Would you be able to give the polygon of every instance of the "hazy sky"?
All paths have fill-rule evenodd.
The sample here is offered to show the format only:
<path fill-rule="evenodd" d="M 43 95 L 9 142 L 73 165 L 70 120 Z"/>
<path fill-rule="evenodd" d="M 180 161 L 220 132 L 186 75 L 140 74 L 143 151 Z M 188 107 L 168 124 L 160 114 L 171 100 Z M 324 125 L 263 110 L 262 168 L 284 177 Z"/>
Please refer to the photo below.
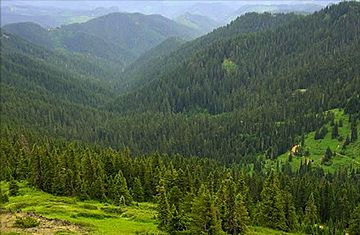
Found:
<path fill-rule="evenodd" d="M 194 12 L 197 14 L 206 15 L 206 13 L 211 11 L 217 21 L 216 16 L 222 17 L 227 12 L 234 11 L 243 5 L 254 4 L 289 4 L 310 3 L 325 6 L 331 3 L 339 2 L 339 0 L 328 0 L 322 1 L 318 0 L 292 1 L 287 0 L 267 1 L 262 0 L 242 1 L 238 0 L 232 1 L 221 1 L 217 0 L 211 1 L 206 0 L 200 1 L 195 1 L 171 0 L 163 1 L 159 0 L 155 1 L 104 1 L 94 0 L 90 1 L 86 0 L 79 0 L 75 1 L 69 0 L 54 0 L 50 1 L 38 0 L 27 1 L 11 0 L 1 0 L 1 7 L 8 6 L 17 6 L 18 11 L 21 6 L 28 6 L 44 8 L 54 8 L 80 10 L 91 10 L 100 7 L 117 7 L 116 11 L 125 12 L 138 12 L 146 14 L 160 14 L 170 18 L 174 18 L 186 12 Z M 216 13 L 218 10 L 218 16 Z"/>
<path fill-rule="evenodd" d="M 206 0 L 202 1 L 183 1 L 179 0 L 161 1 L 160 0 L 156 1 L 103 1 L 95 0 L 91 1 L 85 0 L 79 0 L 75 1 L 67 0 L 56 0 L 50 1 L 34 0 L 30 1 L 8 0 L 1 0 L 2 6 L 21 5 L 29 5 L 43 7 L 57 7 L 66 8 L 87 9 L 91 9 L 97 7 L 106 7 L 117 6 L 122 8 L 126 8 L 134 10 L 144 10 L 144 8 L 148 8 L 169 7 L 173 8 L 190 6 L 196 3 L 218 3 L 220 2 L 226 5 L 234 6 L 234 5 L 257 4 L 283 4 L 306 3 L 312 3 L 322 5 L 326 5 L 335 2 L 340 2 L 337 0 L 332 0 L 321 1 L 317 0 L 291 1 L 286 0 L 282 1 L 281 0 L 273 1 L 254 0 L 250 1 L 217 1 L 210 1 Z"/>

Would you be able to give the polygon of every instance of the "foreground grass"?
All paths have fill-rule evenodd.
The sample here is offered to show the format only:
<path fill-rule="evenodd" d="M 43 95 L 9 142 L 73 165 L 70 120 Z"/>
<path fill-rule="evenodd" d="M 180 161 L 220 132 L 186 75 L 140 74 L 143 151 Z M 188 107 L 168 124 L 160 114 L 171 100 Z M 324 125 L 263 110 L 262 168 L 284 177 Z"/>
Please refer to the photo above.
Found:
<path fill-rule="evenodd" d="M 48 194 L 30 187 L 24 181 L 20 184 L 20 191 L 18 196 L 8 198 L 9 202 L 2 205 L 4 210 L 0 215 L 2 224 L 12 214 L 16 215 L 30 213 L 50 219 L 57 219 L 69 222 L 73 225 L 81 229 L 76 232 L 66 229 L 52 228 L 51 234 L 63 235 L 68 234 L 89 234 L 93 235 L 102 234 L 121 234 L 119 235 L 142 234 L 152 235 L 159 234 L 165 234 L 157 229 L 156 213 L 155 209 L 156 205 L 151 203 L 135 203 L 130 206 L 126 206 L 118 207 L 107 203 L 103 203 L 96 201 L 81 201 L 73 197 L 65 197 Z M 45 232 L 39 228 L 31 230 L 27 229 L 5 228 L 2 226 L 0 230 L 0 234 L 12 235 L 19 234 L 45 234 Z M 273 230 L 259 227 L 250 227 L 248 235 L 284 235 L 288 233 Z M 8 184 L 4 182 L 0 182 L 1 191 L 6 194 L 8 190 Z"/>
<path fill-rule="evenodd" d="M 4 204 L 5 211 L 16 212 L 29 212 L 49 218 L 54 218 L 68 221 L 84 228 L 85 231 L 90 234 L 162 234 L 157 230 L 155 205 L 150 203 L 137 203 L 130 206 L 117 207 L 106 203 L 102 203 L 95 201 L 80 201 L 72 197 L 63 197 L 55 196 L 42 192 L 30 187 L 27 187 L 25 183 L 21 183 L 20 193 L 19 196 L 11 197 L 8 203 Z M 7 185 L 3 182 L 1 186 L 3 192 L 7 190 Z"/>
<path fill-rule="evenodd" d="M 314 140 L 315 132 L 308 133 L 305 137 L 305 148 L 309 149 L 310 155 L 307 157 L 293 157 L 291 164 L 294 169 L 299 169 L 301 162 L 307 160 L 311 161 L 313 166 L 321 166 L 325 171 L 330 172 L 346 167 L 352 166 L 356 167 L 360 167 L 360 137 L 356 142 L 349 145 L 344 150 L 342 147 L 345 140 L 348 135 L 350 135 L 350 125 L 348 121 L 349 117 L 348 115 L 345 115 L 343 111 L 338 109 L 330 110 L 335 114 L 335 119 L 338 123 L 341 119 L 344 125 L 338 128 L 339 132 L 339 136 L 341 136 L 343 140 L 333 139 L 331 137 L 332 126 L 329 124 L 326 125 L 328 132 L 324 139 L 318 140 Z M 330 164 L 326 165 L 321 164 L 322 156 L 323 158 L 325 151 L 329 147 L 333 153 L 335 153 Z M 280 163 L 285 163 L 288 159 L 290 153 L 289 151 L 281 155 L 277 158 L 282 162 Z M 360 129 L 360 124 L 358 121 L 358 132 Z"/>

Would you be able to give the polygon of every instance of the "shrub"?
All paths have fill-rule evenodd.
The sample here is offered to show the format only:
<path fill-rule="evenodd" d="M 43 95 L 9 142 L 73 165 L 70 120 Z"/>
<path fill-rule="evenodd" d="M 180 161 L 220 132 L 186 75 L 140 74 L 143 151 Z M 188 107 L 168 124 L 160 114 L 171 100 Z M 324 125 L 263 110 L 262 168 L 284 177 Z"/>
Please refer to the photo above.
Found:
<path fill-rule="evenodd" d="M 16 221 L 15 222 L 15 226 L 21 228 L 28 228 L 37 227 L 40 223 L 35 219 L 31 217 L 27 216 L 25 217 L 17 217 Z"/>
<path fill-rule="evenodd" d="M 119 207 L 102 207 L 101 210 L 105 212 L 105 213 L 116 214 L 122 214 L 125 212 Z"/>
<path fill-rule="evenodd" d="M 83 204 L 85 205 L 81 205 L 81 209 L 82 208 L 90 210 L 96 210 L 99 208 L 97 206 L 89 204 Z"/>
<path fill-rule="evenodd" d="M 0 202 L 1 204 L 9 202 L 9 200 L 8 195 L 4 193 L 5 194 L 0 194 Z"/>
<path fill-rule="evenodd" d="M 12 196 L 17 196 L 19 192 L 19 186 L 18 186 L 16 181 L 15 180 L 11 180 L 9 184 L 9 195 Z"/>

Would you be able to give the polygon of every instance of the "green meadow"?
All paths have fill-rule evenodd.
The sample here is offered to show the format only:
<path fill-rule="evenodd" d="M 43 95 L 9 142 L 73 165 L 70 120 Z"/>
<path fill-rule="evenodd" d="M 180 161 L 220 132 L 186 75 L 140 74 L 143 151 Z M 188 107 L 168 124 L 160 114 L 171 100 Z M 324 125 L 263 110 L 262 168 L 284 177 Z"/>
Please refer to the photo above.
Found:
<path fill-rule="evenodd" d="M 343 144 L 347 136 L 350 135 L 350 129 L 349 116 L 344 114 L 343 110 L 336 109 L 328 111 L 333 113 L 335 117 L 335 121 L 339 123 L 342 119 L 343 127 L 338 127 L 339 137 L 340 138 L 334 139 L 331 138 L 332 127 L 329 122 L 326 126 L 328 131 L 324 139 L 315 140 L 315 131 L 308 133 L 305 137 L 304 145 L 303 147 L 309 151 L 309 156 L 297 157 L 293 157 L 291 164 L 293 167 L 293 169 L 298 169 L 302 161 L 311 161 L 312 166 L 320 166 L 327 172 L 333 172 L 334 170 L 352 166 L 355 167 L 360 167 L 360 141 L 359 139 L 353 143 L 351 143 L 343 149 Z M 333 154 L 332 160 L 327 164 L 321 164 L 321 162 L 326 150 L 329 146 Z M 278 158 L 283 164 L 289 159 L 290 149 L 289 151 L 279 156 Z M 360 129 L 360 123 L 358 123 L 358 129 Z"/>
<path fill-rule="evenodd" d="M 9 197 L 9 202 L 2 205 L 1 218 L 2 223 L 8 223 L 8 226 L 2 226 L 0 232 L 7 235 L 24 234 L 49 234 L 49 228 L 45 227 L 50 227 L 50 234 L 64 235 L 67 234 L 89 234 L 93 235 L 104 234 L 122 234 L 120 235 L 142 234 L 150 235 L 165 234 L 157 229 L 156 212 L 156 204 L 148 203 L 134 203 L 130 206 L 115 206 L 108 203 L 90 200 L 86 201 L 82 201 L 76 198 L 72 197 L 55 196 L 38 190 L 30 186 L 25 182 L 19 183 L 20 189 L 19 196 Z M 51 224 L 45 224 L 41 227 L 29 229 L 21 229 L 14 226 L 8 221 L 10 217 L 23 216 L 29 215 L 50 219 L 56 219 L 64 222 L 67 226 L 57 227 L 51 227 Z M 248 235 L 263 235 L 267 234 L 274 235 L 281 235 L 290 234 L 261 227 L 249 227 Z M 1 181 L 1 189 L 3 193 L 7 193 L 8 189 L 8 183 Z M 42 230 L 44 226 L 47 230 Z"/>

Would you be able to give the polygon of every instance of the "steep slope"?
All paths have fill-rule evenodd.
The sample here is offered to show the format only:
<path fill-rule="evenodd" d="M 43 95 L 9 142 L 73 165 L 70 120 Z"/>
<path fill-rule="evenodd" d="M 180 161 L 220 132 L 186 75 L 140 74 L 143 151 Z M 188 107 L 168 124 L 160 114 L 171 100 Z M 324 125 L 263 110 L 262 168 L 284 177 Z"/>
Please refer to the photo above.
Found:
<path fill-rule="evenodd" d="M 31 42 L 40 46 L 45 46 L 49 48 L 58 48 L 93 56 L 115 62 L 124 66 L 135 59 L 146 51 L 156 46 L 169 37 L 180 37 L 186 39 L 191 39 L 199 35 L 198 31 L 179 24 L 162 16 L 156 15 L 145 15 L 137 13 L 113 13 L 108 15 L 93 19 L 87 22 L 73 24 L 50 30 L 46 30 L 33 23 L 23 23 L 6 25 L 3 28 L 6 32 L 15 34 Z"/>
<path fill-rule="evenodd" d="M 197 32 L 159 15 L 145 15 L 138 13 L 129 14 L 125 13 L 114 13 L 91 20 L 83 24 L 74 24 L 61 27 L 66 32 L 81 32 L 93 35 L 119 46 L 130 51 L 135 55 L 138 56 L 144 52 L 152 48 L 167 38 L 177 36 L 186 39 L 190 39 L 199 35 Z"/>
<path fill-rule="evenodd" d="M 254 105 L 259 106 L 271 102 L 277 103 L 287 99 L 298 89 L 308 89 L 307 95 L 316 95 L 319 88 L 328 88 L 330 93 L 337 88 L 335 81 L 341 84 L 353 81 L 359 73 L 357 63 L 359 59 L 359 28 L 353 26 L 359 24 L 359 3 L 345 3 L 324 10 L 315 14 L 270 31 L 254 34 L 241 35 L 236 38 L 224 39 L 220 38 L 212 44 L 203 46 L 175 66 L 164 67 L 162 74 L 150 84 L 140 90 L 121 98 L 114 104 L 115 108 L 120 106 L 122 111 L 156 111 L 163 110 L 162 106 L 165 102 L 171 112 L 191 112 L 198 109 L 214 114 L 232 111 L 241 108 L 249 108 Z M 329 101 L 323 104 L 331 106 L 332 99 L 329 94 L 324 94 Z M 278 93 L 277 99 L 271 98 Z M 312 110 L 316 109 L 317 105 L 313 105 Z"/>
<path fill-rule="evenodd" d="M 7 77 L 7 88 L 2 93 L 2 124 L 8 132 L 14 131 L 21 134 L 34 131 L 46 136 L 80 140 L 120 149 L 126 146 L 136 155 L 158 152 L 163 153 L 215 158 L 227 163 L 235 161 L 255 163 L 257 155 L 264 153 L 268 158 L 273 158 L 285 152 L 298 141 L 298 137 L 315 130 L 328 123 L 328 117 L 322 111 L 347 106 L 359 95 L 360 88 L 359 65 L 359 4 L 351 2 L 333 6 L 311 16 L 303 17 L 280 15 L 280 20 L 269 14 L 262 15 L 250 14 L 237 19 L 247 23 L 241 27 L 234 23 L 202 38 L 184 44 L 176 51 L 165 57 L 149 55 L 150 61 L 145 60 L 143 67 L 156 62 L 148 73 L 144 69 L 144 86 L 121 97 L 116 102 L 112 102 L 110 93 L 74 89 L 70 98 L 65 97 L 62 89 L 57 90 L 44 85 L 53 79 L 65 82 L 71 78 L 77 81 L 76 77 L 51 73 L 46 77 L 40 76 L 41 81 L 34 86 L 28 85 L 25 89 L 15 82 L 18 76 L 25 81 L 29 77 L 37 81 L 36 72 L 29 69 L 43 71 L 31 63 L 21 63 L 21 56 L 15 60 L 9 55 L 14 64 L 25 67 L 26 74 L 17 75 L 21 70 L 13 69 Z M 359 106 L 353 105 L 353 116 L 360 112 Z M 31 56 L 41 61 L 41 55 L 45 53 L 41 50 L 37 56 Z M 110 109 L 101 105 L 107 102 L 112 103 Z M 94 95 L 100 99 L 89 98 L 89 94 Z M 52 71 L 48 65 L 42 70 Z M 9 69 L 11 62 L 2 68 Z M 269 26 L 271 30 L 261 31 Z M 274 20 L 269 25 L 269 18 Z"/>
<path fill-rule="evenodd" d="M 51 39 L 49 35 L 49 31 L 43 28 L 39 25 L 34 23 L 28 22 L 23 23 L 11 24 L 3 27 L 2 30 L 3 31 L 16 35 L 30 42 L 32 42 L 43 47 L 49 48 L 53 48 L 54 47 L 54 43 Z"/>
<path fill-rule="evenodd" d="M 14 35 L 1 33 L 1 38 L 1 111 L 2 128 L 6 129 L 5 126 L 20 127 L 25 127 L 29 130 L 35 130 L 40 133 L 46 133 L 50 135 L 58 134 L 71 126 L 76 126 L 76 123 L 85 118 L 97 116 L 94 112 L 96 107 L 99 107 L 110 101 L 114 94 L 112 89 L 100 82 L 97 76 L 106 76 L 107 72 L 102 70 L 104 69 L 80 56 L 56 53 L 30 43 L 21 39 Z M 61 134 L 59 138 L 72 136 Z M 66 132 L 69 133 L 76 131 L 75 129 Z"/>
<path fill-rule="evenodd" d="M 145 65 L 140 68 L 135 65 L 135 67 L 140 69 L 132 69 L 133 65 L 125 71 L 118 85 L 120 87 L 124 86 L 131 87 L 136 87 L 130 84 L 135 77 L 139 84 L 144 84 L 157 78 L 167 76 L 166 74 L 176 69 L 179 64 L 185 63 L 186 59 L 187 59 L 194 55 L 199 51 L 217 41 L 233 38 L 245 33 L 263 31 L 276 28 L 281 25 L 286 24 L 302 17 L 291 14 L 286 15 L 281 14 L 274 16 L 270 14 L 263 14 L 249 13 L 232 22 L 226 26 L 219 28 L 208 34 L 183 45 L 173 52 L 162 58 L 156 58 L 150 61 Z M 122 88 L 126 90 L 126 87 Z"/>
<path fill-rule="evenodd" d="M 148 70 L 155 71 L 162 71 L 161 64 L 157 62 L 160 61 L 167 57 L 173 52 L 177 50 L 186 42 L 182 39 L 173 37 L 166 40 L 154 48 L 146 52 L 141 56 L 134 62 L 125 69 L 121 77 L 117 80 L 116 85 L 117 89 L 121 91 L 130 91 L 142 85 L 146 82 L 141 75 L 146 74 Z"/>

